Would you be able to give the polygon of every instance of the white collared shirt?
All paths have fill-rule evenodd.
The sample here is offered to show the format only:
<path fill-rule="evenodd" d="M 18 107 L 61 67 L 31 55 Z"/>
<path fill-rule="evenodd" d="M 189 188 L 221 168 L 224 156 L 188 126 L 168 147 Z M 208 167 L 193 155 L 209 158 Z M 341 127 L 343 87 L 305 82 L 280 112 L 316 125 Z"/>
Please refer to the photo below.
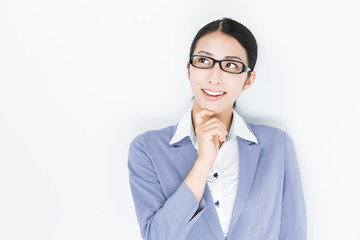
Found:
<path fill-rule="evenodd" d="M 215 162 L 208 174 L 207 179 L 207 183 L 210 190 L 223 232 L 224 236 L 227 237 L 237 190 L 239 162 L 239 154 L 236 136 L 253 142 L 258 143 L 257 139 L 249 129 L 240 115 L 233 109 L 233 116 L 228 136 L 226 140 L 220 148 Z M 179 141 L 188 135 L 198 153 L 198 145 L 192 123 L 192 111 L 193 105 L 192 105 L 185 113 L 180 120 L 175 133 L 169 144 L 172 144 Z"/>

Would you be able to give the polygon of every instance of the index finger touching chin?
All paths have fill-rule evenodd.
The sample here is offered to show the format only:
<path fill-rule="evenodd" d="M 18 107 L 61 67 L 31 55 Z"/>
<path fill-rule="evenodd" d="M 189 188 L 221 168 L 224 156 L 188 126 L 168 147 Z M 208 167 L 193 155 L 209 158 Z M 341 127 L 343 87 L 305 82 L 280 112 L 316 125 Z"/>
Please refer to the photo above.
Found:
<path fill-rule="evenodd" d="M 195 121 L 197 125 L 201 124 L 203 123 L 203 119 L 206 115 L 209 116 L 213 115 L 216 112 L 207 109 L 205 108 L 199 111 L 199 112 L 195 114 Z"/>

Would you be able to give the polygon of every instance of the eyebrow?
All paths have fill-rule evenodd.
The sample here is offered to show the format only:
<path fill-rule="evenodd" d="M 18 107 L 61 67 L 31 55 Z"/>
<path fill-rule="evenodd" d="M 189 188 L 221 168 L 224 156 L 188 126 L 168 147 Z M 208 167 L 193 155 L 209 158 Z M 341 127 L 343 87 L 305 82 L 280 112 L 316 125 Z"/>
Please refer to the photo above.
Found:
<path fill-rule="evenodd" d="M 244 61 L 242 59 L 236 56 L 224 56 L 224 58 L 229 59 L 239 59 L 240 61 Z M 205 51 L 200 51 L 197 53 L 204 53 L 210 56 L 213 56 L 213 54 Z"/>

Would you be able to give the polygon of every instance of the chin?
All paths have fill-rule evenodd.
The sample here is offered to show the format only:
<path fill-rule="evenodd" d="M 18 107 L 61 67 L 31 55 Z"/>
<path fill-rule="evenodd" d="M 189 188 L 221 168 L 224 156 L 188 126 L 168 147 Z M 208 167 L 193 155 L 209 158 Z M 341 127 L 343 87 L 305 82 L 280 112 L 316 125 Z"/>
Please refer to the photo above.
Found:
<path fill-rule="evenodd" d="M 206 104 L 200 105 L 201 109 L 205 108 L 207 109 L 215 112 L 215 115 L 220 114 L 222 111 L 223 113 L 223 108 L 218 106 L 215 106 L 215 104 L 208 103 L 204 103 Z"/>
<path fill-rule="evenodd" d="M 228 107 L 224 106 L 225 102 L 218 102 L 216 101 L 212 102 L 201 98 L 202 96 L 200 98 L 200 100 L 195 98 L 194 100 L 195 100 L 198 106 L 202 109 L 206 108 L 207 109 L 215 112 L 215 114 L 219 114 L 225 111 Z M 231 106 L 232 108 L 232 105 Z"/>

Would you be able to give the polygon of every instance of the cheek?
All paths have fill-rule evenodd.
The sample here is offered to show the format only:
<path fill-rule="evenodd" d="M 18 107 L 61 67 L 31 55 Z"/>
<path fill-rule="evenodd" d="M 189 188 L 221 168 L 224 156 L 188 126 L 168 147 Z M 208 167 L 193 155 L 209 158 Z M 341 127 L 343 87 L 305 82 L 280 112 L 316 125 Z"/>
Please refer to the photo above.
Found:
<path fill-rule="evenodd" d="M 205 78 L 204 74 L 198 71 L 192 71 L 190 75 L 190 81 L 194 83 L 199 83 L 203 81 L 204 78 L 205 80 Z"/>
<path fill-rule="evenodd" d="M 198 91 L 204 84 L 203 85 L 204 79 L 207 79 L 203 76 L 204 75 L 200 73 L 200 74 L 196 71 L 192 72 L 191 72 L 189 80 L 190 82 L 191 87 L 193 91 Z"/>
<path fill-rule="evenodd" d="M 242 92 L 242 88 L 244 81 L 233 81 L 228 84 L 228 89 L 230 89 L 230 93 L 233 97 L 233 98 L 237 99 L 241 93 Z"/>
<path fill-rule="evenodd" d="M 198 90 L 200 85 L 198 81 L 197 82 L 197 78 L 193 78 L 195 77 L 191 74 L 189 80 L 192 91 L 195 96 L 197 91 Z"/>

